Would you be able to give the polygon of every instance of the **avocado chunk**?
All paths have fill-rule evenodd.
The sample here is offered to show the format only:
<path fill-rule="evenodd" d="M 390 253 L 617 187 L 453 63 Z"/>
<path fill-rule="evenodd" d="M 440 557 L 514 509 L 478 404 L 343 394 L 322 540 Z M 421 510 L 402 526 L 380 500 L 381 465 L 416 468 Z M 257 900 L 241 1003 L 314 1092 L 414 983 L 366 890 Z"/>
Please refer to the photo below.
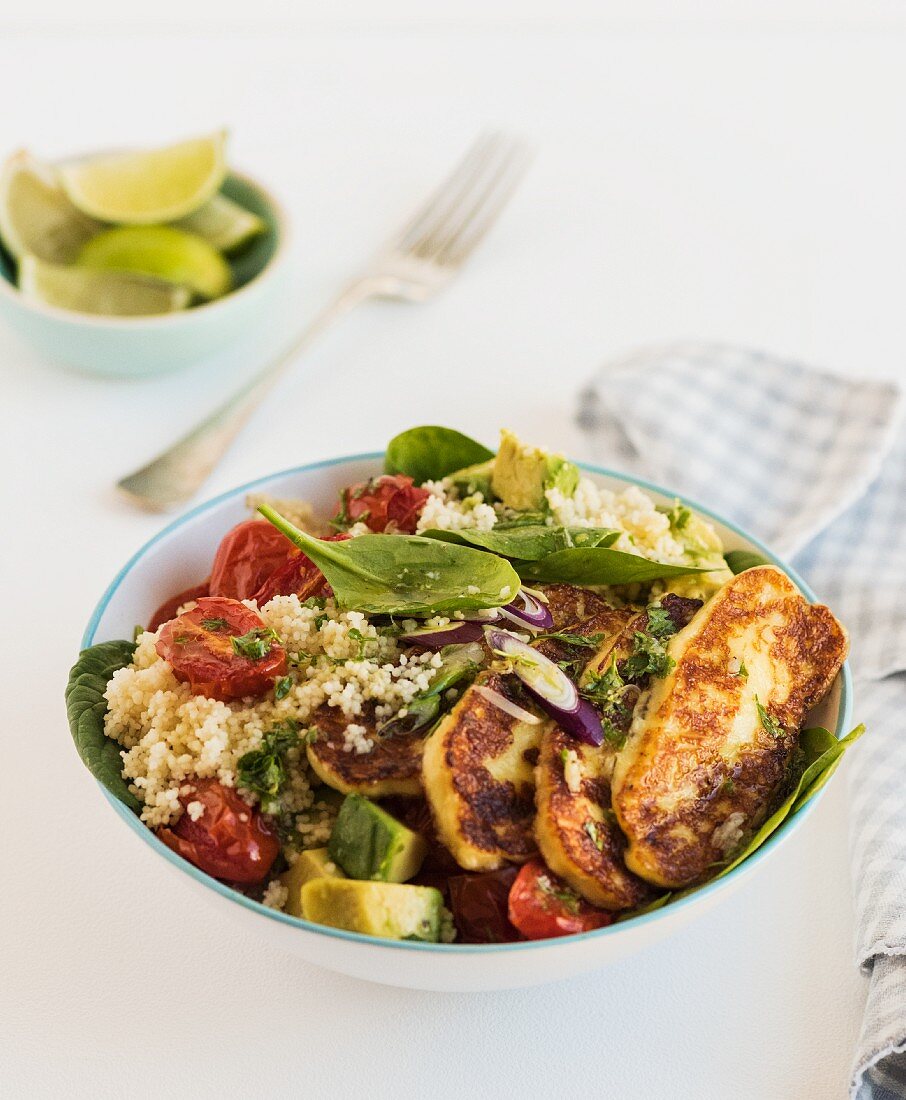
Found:
<path fill-rule="evenodd" d="M 492 480 L 495 458 L 489 460 L 464 468 L 449 475 L 450 482 L 463 498 L 470 496 L 476 493 L 481 493 L 485 501 L 493 500 Z"/>
<path fill-rule="evenodd" d="M 427 851 L 426 841 L 367 798 L 356 794 L 349 794 L 342 804 L 330 838 L 328 850 L 331 859 L 352 879 L 399 883 L 407 881 L 418 873 Z"/>
<path fill-rule="evenodd" d="M 509 507 L 518 511 L 543 511 L 547 505 L 545 493 L 548 489 L 557 488 L 566 496 L 572 495 L 578 485 L 579 469 L 563 457 L 522 443 L 512 432 L 505 430 L 501 434 L 501 445 L 493 464 L 491 486 L 493 493 Z"/>
<path fill-rule="evenodd" d="M 344 872 L 331 859 L 327 847 L 302 851 L 289 869 L 280 876 L 281 881 L 288 891 L 288 897 L 284 909 L 289 915 L 302 917 L 301 887 L 316 878 L 329 877 L 345 878 Z"/>
<path fill-rule="evenodd" d="M 370 882 L 331 878 L 317 878 L 306 883 L 301 890 L 303 916 L 308 920 L 333 927 L 385 938 L 439 942 L 442 908 L 442 896 L 436 888 L 381 882 Z"/>

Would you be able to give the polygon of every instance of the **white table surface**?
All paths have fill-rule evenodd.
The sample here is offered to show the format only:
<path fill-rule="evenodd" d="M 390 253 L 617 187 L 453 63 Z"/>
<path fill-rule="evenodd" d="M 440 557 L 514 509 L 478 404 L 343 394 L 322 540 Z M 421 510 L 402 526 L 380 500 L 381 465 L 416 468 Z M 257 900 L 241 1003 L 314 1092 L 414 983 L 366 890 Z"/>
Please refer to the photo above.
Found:
<path fill-rule="evenodd" d="M 790 353 L 842 371 L 904 378 L 902 306 L 906 250 L 903 33 L 898 28 L 785 26 L 712 29 L 705 23 L 670 32 L 654 26 L 533 31 L 406 29 L 234 33 L 24 34 L 0 36 L 0 150 L 26 144 L 47 155 L 203 131 L 226 121 L 234 127 L 234 161 L 272 182 L 295 215 L 299 317 L 310 314 L 488 121 L 520 129 L 538 145 L 538 162 L 506 218 L 461 282 L 430 307 L 368 306 L 323 342 L 263 409 L 209 483 L 210 494 L 263 473 L 337 453 L 378 448 L 398 429 L 422 421 L 444 421 L 491 441 L 500 424 L 583 457 L 573 419 L 576 389 L 599 362 L 644 342 L 708 337 Z M 444 996 L 380 988 L 330 974 L 270 950 L 198 900 L 115 820 L 72 750 L 62 709 L 62 687 L 90 609 L 117 567 L 162 523 L 115 500 L 110 482 L 153 453 L 258 361 L 249 349 L 165 379 L 116 384 L 54 369 L 4 329 L 0 333 L 4 636 L 0 825 L 5 865 L 0 898 L 0 1065 L 6 1096 L 182 1096 L 551 1096 L 795 1098 L 843 1096 L 865 990 L 852 964 L 845 781 L 836 781 L 810 823 L 747 884 L 679 936 L 603 972 L 551 987 L 481 996 Z"/>

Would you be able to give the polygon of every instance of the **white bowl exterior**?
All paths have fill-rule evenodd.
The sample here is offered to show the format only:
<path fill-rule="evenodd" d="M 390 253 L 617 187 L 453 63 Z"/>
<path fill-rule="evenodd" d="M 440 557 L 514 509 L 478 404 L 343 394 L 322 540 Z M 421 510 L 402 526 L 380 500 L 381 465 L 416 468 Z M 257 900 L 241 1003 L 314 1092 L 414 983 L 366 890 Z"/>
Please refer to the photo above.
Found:
<path fill-rule="evenodd" d="M 757 861 L 755 856 L 737 871 L 690 898 L 639 919 L 583 936 L 515 945 L 500 949 L 462 946 L 441 950 L 424 945 L 381 943 L 312 928 L 284 916 L 270 913 L 230 892 L 239 903 L 225 906 L 232 916 L 289 951 L 317 965 L 366 980 L 411 988 L 442 991 L 482 991 L 542 984 L 598 968 L 667 936 L 732 890 Z M 216 544 L 233 525 L 248 517 L 244 490 L 237 490 L 191 513 L 139 552 L 114 581 L 86 634 L 86 644 L 131 636 L 135 622 L 147 622 L 155 609 L 167 598 L 207 577 Z M 379 457 L 363 456 L 301 470 L 279 473 L 255 483 L 252 490 L 279 497 L 307 499 L 322 515 L 334 514 L 340 488 L 382 472 Z M 844 677 L 839 677 L 829 695 L 809 717 L 809 724 L 835 729 L 839 726 Z M 222 898 L 201 875 L 198 879 L 171 862 L 181 880 L 198 890 L 223 912 Z M 727 549 L 763 550 L 732 528 L 713 519 Z M 589 471 L 596 483 L 619 490 L 632 480 Z M 658 503 L 672 504 L 674 497 L 646 488 Z M 148 833 L 152 846 L 160 844 Z"/>

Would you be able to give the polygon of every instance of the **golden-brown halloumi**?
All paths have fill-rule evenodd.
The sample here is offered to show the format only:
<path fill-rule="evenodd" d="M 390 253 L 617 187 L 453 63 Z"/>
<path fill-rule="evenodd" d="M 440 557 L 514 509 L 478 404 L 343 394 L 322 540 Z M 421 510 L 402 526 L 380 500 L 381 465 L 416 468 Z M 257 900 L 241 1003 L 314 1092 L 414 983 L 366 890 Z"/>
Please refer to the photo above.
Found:
<path fill-rule="evenodd" d="M 590 903 L 611 910 L 634 908 L 653 896 L 652 888 L 626 868 L 624 857 L 626 842 L 611 809 L 610 781 L 615 759 L 614 750 L 606 744 L 596 747 L 577 742 L 555 726 L 543 734 L 536 773 L 536 803 L 535 836 L 541 854 L 549 867 Z"/>
<path fill-rule="evenodd" d="M 516 678 L 491 669 L 481 674 L 425 741 L 422 769 L 424 787 L 440 839 L 463 868 L 476 871 L 497 869 L 508 863 L 522 863 L 537 852 L 532 829 L 534 814 L 534 772 L 541 736 L 548 723 L 544 718 L 532 724 L 507 713 L 482 693 L 484 687 L 525 708 L 527 703 Z"/>
<path fill-rule="evenodd" d="M 826 607 L 810 605 L 781 570 L 766 565 L 745 571 L 729 581 L 670 643 L 667 650 L 676 663 L 667 676 L 653 681 L 638 702 L 627 742 L 617 758 L 612 783 L 613 806 L 628 842 L 626 865 L 650 883 L 677 888 L 704 880 L 734 853 L 766 817 L 782 792 L 798 742 L 798 731 L 808 711 L 826 695 L 846 656 L 846 632 Z"/>
<path fill-rule="evenodd" d="M 307 745 L 307 756 L 312 769 L 325 784 L 344 794 L 357 793 L 374 799 L 395 795 L 414 796 L 421 793 L 421 762 L 424 743 L 423 732 L 382 737 L 377 734 L 373 714 L 348 718 L 336 708 L 323 705 L 313 714 L 312 723 L 318 735 Z M 364 728 L 365 734 L 374 743 L 370 752 L 360 753 L 345 750 L 345 733 L 349 725 L 354 723 Z"/>

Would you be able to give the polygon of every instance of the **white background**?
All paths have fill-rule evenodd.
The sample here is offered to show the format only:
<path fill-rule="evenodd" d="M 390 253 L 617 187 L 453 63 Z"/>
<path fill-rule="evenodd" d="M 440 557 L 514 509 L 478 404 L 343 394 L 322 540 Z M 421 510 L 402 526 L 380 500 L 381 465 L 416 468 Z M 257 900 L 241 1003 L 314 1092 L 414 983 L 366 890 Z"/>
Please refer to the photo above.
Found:
<path fill-rule="evenodd" d="M 368 306 L 319 346 L 269 402 L 211 480 L 210 493 L 275 469 L 347 451 L 379 448 L 397 429 L 422 421 L 449 422 L 491 442 L 499 424 L 583 457 L 573 422 L 576 390 L 601 361 L 642 343 L 680 338 L 726 340 L 795 355 L 844 372 L 903 377 L 906 159 L 903 134 L 906 28 L 894 4 L 803 3 L 719 4 L 441 3 L 256 4 L 253 12 L 159 0 L 150 11 L 102 0 L 68 6 L 0 3 L 0 151 L 26 144 L 48 157 L 96 147 L 162 142 L 229 123 L 235 163 L 269 181 L 293 212 L 298 294 L 288 325 L 312 313 L 488 122 L 518 129 L 538 147 L 536 166 L 501 225 L 459 283 L 431 307 Z M 847 868 L 846 782 L 837 782 L 807 826 L 730 899 L 674 939 L 602 973 L 548 988 L 495 995 L 443 996 L 391 990 L 336 977 L 270 950 L 197 900 L 115 820 L 71 750 L 62 709 L 62 686 L 91 607 L 121 562 L 161 525 L 114 499 L 111 481 L 156 451 L 255 365 L 279 333 L 174 377 L 120 384 L 56 370 L 3 329 L 0 336 L 4 713 L 0 785 L 4 865 L 0 901 L 0 1071 L 6 1095 L 151 1096 L 538 1096 L 818 1098 L 843 1096 L 865 990 L 851 963 L 852 921 Z"/>

